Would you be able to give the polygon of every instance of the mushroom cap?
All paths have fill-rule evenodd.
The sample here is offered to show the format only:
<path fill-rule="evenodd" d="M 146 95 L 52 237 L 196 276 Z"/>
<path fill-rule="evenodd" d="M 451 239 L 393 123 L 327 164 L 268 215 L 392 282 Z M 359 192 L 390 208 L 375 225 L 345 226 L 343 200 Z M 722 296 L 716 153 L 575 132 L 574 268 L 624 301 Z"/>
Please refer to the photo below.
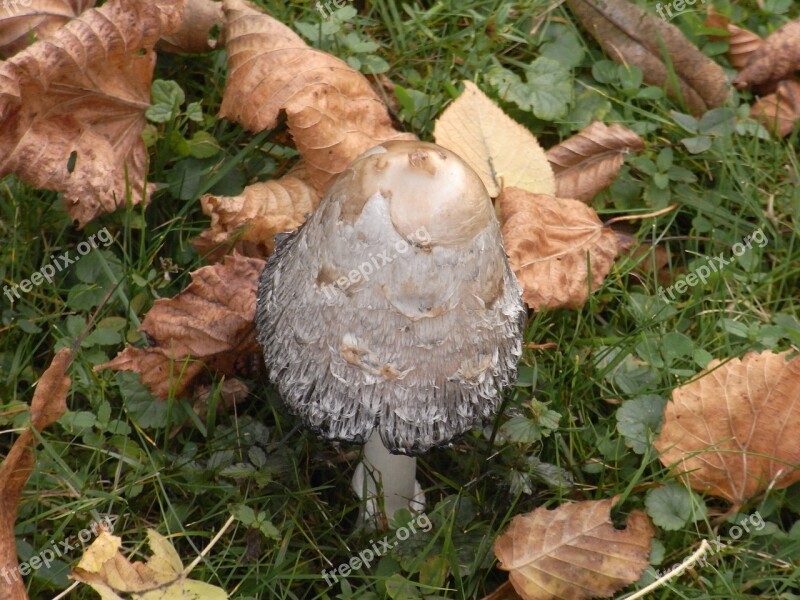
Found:
<path fill-rule="evenodd" d="M 376 428 L 385 446 L 393 453 L 418 454 L 447 443 L 493 413 L 500 403 L 500 390 L 515 379 L 526 312 L 518 283 L 508 265 L 492 203 L 479 177 L 460 157 L 445 148 L 426 142 L 402 141 L 384 143 L 363 153 L 336 180 L 313 215 L 298 230 L 279 241 L 260 278 L 256 314 L 256 331 L 270 375 L 288 408 L 323 437 L 364 443 Z"/>

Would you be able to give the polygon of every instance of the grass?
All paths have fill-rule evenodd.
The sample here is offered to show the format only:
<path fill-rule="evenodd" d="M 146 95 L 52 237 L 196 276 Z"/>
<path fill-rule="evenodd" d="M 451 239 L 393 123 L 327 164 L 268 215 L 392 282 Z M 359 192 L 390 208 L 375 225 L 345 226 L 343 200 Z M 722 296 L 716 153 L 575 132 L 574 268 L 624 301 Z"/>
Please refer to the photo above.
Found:
<path fill-rule="evenodd" d="M 156 403 L 133 376 L 91 370 L 129 344 L 143 341 L 137 327 L 154 301 L 180 292 L 203 261 L 188 241 L 209 225 L 196 200 L 203 192 L 236 193 L 245 183 L 282 173 L 294 158 L 282 128 L 255 136 L 213 116 L 220 105 L 225 70 L 222 50 L 200 58 L 160 57 L 156 77 L 177 81 L 189 101 L 202 101 L 206 117 L 199 123 L 179 118 L 154 128 L 150 179 L 160 186 L 149 208 L 132 207 L 98 219 L 81 232 L 72 228 L 56 193 L 35 190 L 10 177 L 0 181 L 0 277 L 5 285 L 18 282 L 106 226 L 115 236 L 114 245 L 90 253 L 56 279 L 33 289 L 12 305 L 2 296 L 0 311 L 0 456 L 5 454 L 27 417 L 23 406 L 55 349 L 74 343 L 96 311 L 96 322 L 74 360 L 68 415 L 42 435 L 36 468 L 23 497 L 16 531 L 22 561 L 55 541 L 74 538 L 93 520 L 116 514 L 115 532 L 131 548 L 143 549 L 147 527 L 166 533 L 189 564 L 234 511 L 238 520 L 193 572 L 193 577 L 225 588 L 233 598 L 342 599 L 480 598 L 508 579 L 496 566 L 491 544 L 514 515 L 572 500 L 621 497 L 618 518 L 645 505 L 650 490 L 675 483 L 648 444 L 636 454 L 617 428 L 617 414 L 623 401 L 662 401 L 714 358 L 734 357 L 764 349 L 783 350 L 800 346 L 800 271 L 797 131 L 784 141 L 758 134 L 746 122 L 748 94 L 733 93 L 727 116 L 705 151 L 691 154 L 681 141 L 690 136 L 671 111 L 686 112 L 637 81 L 635 72 L 613 67 L 564 6 L 554 9 L 546 21 L 536 17 L 547 4 L 480 0 L 423 2 L 415 8 L 377 0 L 337 26 L 340 30 L 319 35 L 322 19 L 310 3 L 263 3 L 282 22 L 296 23 L 323 48 L 367 69 L 383 69 L 400 88 L 391 102 L 400 126 L 431 140 L 434 120 L 465 79 L 477 80 L 488 93 L 498 94 L 483 78 L 497 67 L 517 73 L 543 53 L 542 45 L 570 35 L 581 57 L 569 70 L 575 89 L 567 115 L 549 121 L 510 102 L 500 104 L 549 146 L 577 131 L 595 117 L 625 125 L 644 135 L 646 150 L 628 159 L 618 179 L 594 204 L 603 219 L 649 211 L 677 202 L 678 210 L 631 226 L 644 251 L 621 257 L 601 289 L 578 311 L 559 310 L 531 315 L 525 341 L 557 348 L 525 351 L 517 385 L 494 420 L 446 448 L 419 457 L 419 479 L 427 494 L 432 531 L 411 536 L 374 565 L 329 588 L 321 574 L 373 544 L 374 536 L 354 531 L 358 507 L 348 482 L 360 455 L 358 446 L 323 442 L 299 426 L 256 370 L 242 374 L 252 391 L 233 411 L 222 410 L 221 380 L 211 380 L 207 413 L 195 415 L 189 398 Z M 725 502 L 678 491 L 695 512 L 674 530 L 657 529 L 651 563 L 660 570 L 689 556 L 703 540 L 720 536 L 731 544 L 650 596 L 658 598 L 798 598 L 800 484 L 783 490 L 772 490 L 739 511 L 763 516 L 765 527 L 732 541 Z M 690 272 L 760 227 L 769 243 L 755 246 L 707 283 L 693 286 L 667 304 L 656 295 L 660 276 Z M 764 10 L 745 2 L 717 5 L 734 13 L 735 21 L 764 34 L 791 17 L 778 2 L 766 2 Z M 82 553 L 77 548 L 51 569 L 37 570 L 26 580 L 31 598 L 50 598 L 69 584 L 64 575 Z M 179 156 L 170 142 L 170 128 L 188 136 L 201 129 L 213 135 L 223 152 L 211 159 Z M 690 14 L 675 20 L 697 39 L 699 19 Z M 668 265 L 660 269 L 647 243 L 668 249 Z M 94 598 L 92 591 L 77 589 L 70 598 Z"/>

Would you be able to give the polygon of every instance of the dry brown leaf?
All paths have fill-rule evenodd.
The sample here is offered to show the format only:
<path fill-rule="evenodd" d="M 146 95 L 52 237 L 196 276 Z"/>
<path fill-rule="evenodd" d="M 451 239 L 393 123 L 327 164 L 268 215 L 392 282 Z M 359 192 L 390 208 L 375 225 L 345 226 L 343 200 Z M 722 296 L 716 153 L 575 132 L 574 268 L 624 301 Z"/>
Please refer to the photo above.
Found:
<path fill-rule="evenodd" d="M 589 203 L 601 191 L 612 183 L 623 162 L 624 153 L 639 152 L 644 148 L 643 140 L 635 133 L 622 125 L 616 124 L 609 126 L 599 122 L 594 122 L 576 134 L 547 151 L 547 158 L 551 165 L 556 177 L 556 197 L 573 198 Z"/>
<path fill-rule="evenodd" d="M 734 359 L 723 364 L 718 360 L 712 361 L 696 380 L 675 389 L 665 409 L 664 424 L 654 444 L 664 465 L 677 468 L 683 473 L 693 489 L 724 498 L 739 507 L 769 487 L 775 490 L 784 488 L 800 480 L 800 445 L 797 441 L 797 433 L 800 429 L 800 356 L 786 362 L 787 352 L 778 354 L 767 351 L 760 353 L 749 353 L 741 359 Z"/>
<path fill-rule="evenodd" d="M 775 93 L 760 98 L 753 106 L 751 110 L 751 116 L 757 119 L 778 136 L 783 137 L 789 135 L 800 118 L 800 83 L 796 80 L 787 80 L 779 82 Z"/>
<path fill-rule="evenodd" d="M 504 187 L 514 187 L 532 192 L 551 195 L 556 194 L 554 176 L 544 152 L 531 132 L 508 116 L 472 82 L 464 81 L 465 90 L 441 115 L 436 121 L 434 133 L 436 143 L 449 149 L 463 158 L 479 175 L 491 197 L 496 198 Z"/>
<path fill-rule="evenodd" d="M 55 32 L 50 39 L 36 43 L 0 65 L 0 178 L 12 172 L 35 187 L 63 191 L 68 214 L 82 226 L 101 213 L 110 212 L 126 204 L 126 181 L 130 182 L 130 200 L 134 205 L 146 198 L 153 186 L 144 184 L 147 168 L 147 153 L 141 134 L 146 122 L 144 111 L 150 106 L 150 87 L 155 57 L 152 47 L 160 36 L 179 24 L 182 0 L 147 1 L 143 0 L 117 0 L 97 9 L 90 9 Z"/>
<path fill-rule="evenodd" d="M 506 581 L 491 593 L 480 599 L 483 600 L 522 600 L 521 596 L 516 591 L 513 587 L 510 581 Z"/>
<path fill-rule="evenodd" d="M 122 539 L 103 530 L 85 552 L 70 578 L 91 586 L 105 600 L 189 600 L 193 599 L 214 600 L 227 600 L 228 594 L 220 588 L 200 581 L 188 579 L 188 574 L 184 569 L 180 556 L 170 542 L 155 530 L 148 529 L 148 541 L 153 554 L 146 562 L 130 562 L 120 551 Z"/>
<path fill-rule="evenodd" d="M 339 59 L 327 53 L 310 48 L 301 38 L 287 27 L 244 0 L 224 0 L 223 4 L 226 18 L 225 35 L 229 69 L 220 115 L 235 121 L 252 132 L 276 127 L 281 110 L 285 111 L 289 130 L 307 166 L 311 183 L 320 195 L 325 192 L 332 181 L 354 159 L 366 150 L 387 140 L 416 139 L 414 135 L 401 133 L 393 129 L 387 109 L 375 93 L 366 78 Z"/>
<path fill-rule="evenodd" d="M 734 80 L 733 84 L 740 89 L 784 79 L 800 69 L 800 19 L 786 24 L 766 38 L 762 46 L 750 55 L 747 64 Z"/>
<path fill-rule="evenodd" d="M 617 498 L 598 501 L 587 501 L 562 505 L 553 510 L 541 507 L 528 514 L 514 516 L 506 531 L 497 538 L 494 548 L 501 569 L 509 571 L 509 579 L 520 596 L 526 600 L 564 599 L 569 600 L 609 596 L 638 579 L 647 566 L 654 530 L 647 516 L 640 510 L 633 511 L 628 518 L 624 530 L 615 529 L 610 512 Z"/>
<path fill-rule="evenodd" d="M 317 209 L 320 199 L 316 191 L 303 179 L 291 173 L 283 178 L 254 184 L 246 187 L 240 195 L 231 197 L 217 196 L 207 194 L 201 197 L 202 212 L 211 217 L 210 229 L 204 232 L 192 242 L 201 254 L 210 256 L 212 260 L 233 248 L 244 256 L 264 258 L 273 252 L 274 246 L 274 237 L 277 233 L 293 231 L 305 221 L 307 215 Z"/>
<path fill-rule="evenodd" d="M 223 24 L 222 2 L 213 0 L 186 0 L 185 9 L 181 24 L 177 31 L 162 37 L 156 48 L 160 51 L 179 53 L 201 53 L 214 49 L 218 43 L 211 36 L 211 31 L 215 26 Z"/>
<path fill-rule="evenodd" d="M 174 298 L 157 300 L 145 318 L 140 329 L 147 334 L 152 344 L 145 348 L 128 347 L 109 362 L 96 366 L 95 370 L 111 369 L 138 372 L 153 394 L 163 399 L 173 394 L 181 396 L 207 367 L 226 375 L 233 375 L 243 370 L 242 364 L 251 355 L 259 352 L 255 337 L 253 326 L 258 278 L 265 264 L 263 260 L 235 255 L 224 257 L 224 262 L 199 269 L 192 274 L 192 283 Z"/>
<path fill-rule="evenodd" d="M 593 209 L 577 200 L 534 194 L 514 188 L 506 188 L 498 199 L 501 217 L 503 239 L 510 264 L 523 289 L 523 296 L 528 306 L 537 310 L 562 307 L 579 308 L 586 302 L 590 291 L 601 286 L 619 251 L 617 237 L 613 230 L 604 226 Z M 591 286 L 589 282 L 589 264 L 591 268 Z"/>
<path fill-rule="evenodd" d="M 747 63 L 751 55 L 763 45 L 764 41 L 761 37 L 754 33 L 730 23 L 730 19 L 713 11 L 713 6 L 709 6 L 709 14 L 705 22 L 706 27 L 724 30 L 728 32 L 728 36 L 708 36 L 713 41 L 725 40 L 729 43 L 728 58 L 734 68 L 741 70 Z"/>
<path fill-rule="evenodd" d="M 35 41 L 48 38 L 57 30 L 70 20 L 94 6 L 96 0 L 29 0 L 24 4 L 18 0 L 15 2 L 11 0 L 8 5 L 4 5 L 5 10 L 0 12 L 0 58 L 6 58 L 25 48 Z"/>
<path fill-rule="evenodd" d="M 4 600 L 22 600 L 28 598 L 23 579 L 18 571 L 18 563 L 15 530 L 15 523 L 20 497 L 34 466 L 34 454 L 33 449 L 37 442 L 35 431 L 40 432 L 58 420 L 67 411 L 66 398 L 71 382 L 66 372 L 72 360 L 72 355 L 69 349 L 62 349 L 55 356 L 37 384 L 31 404 L 31 426 L 21 434 L 0 466 L 0 572 L 5 574 L 0 594 Z"/>
<path fill-rule="evenodd" d="M 676 27 L 626 0 L 565 0 L 585 28 L 598 42 L 604 50 L 616 63 L 638 66 L 643 71 L 644 79 L 649 84 L 665 88 L 670 97 L 677 98 L 680 93 L 691 113 L 700 114 L 724 104 L 729 92 L 729 85 L 723 69 L 704 54 Z M 662 57 L 662 41 L 674 70 L 678 85 L 677 89 L 671 80 L 669 71 Z"/>

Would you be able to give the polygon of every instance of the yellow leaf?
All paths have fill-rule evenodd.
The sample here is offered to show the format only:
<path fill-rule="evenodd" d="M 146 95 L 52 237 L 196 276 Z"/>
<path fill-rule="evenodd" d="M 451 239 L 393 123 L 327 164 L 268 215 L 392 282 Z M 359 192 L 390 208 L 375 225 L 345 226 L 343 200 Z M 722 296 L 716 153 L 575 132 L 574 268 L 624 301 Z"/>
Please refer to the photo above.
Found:
<path fill-rule="evenodd" d="M 87 550 L 71 576 L 75 580 L 88 584 L 105 600 L 218 600 L 225 600 L 229 597 L 224 590 L 206 583 L 188 579 L 179 555 L 170 542 L 156 531 L 148 529 L 148 538 L 153 554 L 146 563 L 138 562 L 132 563 L 120 553 L 121 539 L 103 531 Z"/>
<path fill-rule="evenodd" d="M 436 143 L 449 149 L 461 156 L 480 176 L 491 197 L 497 197 L 504 187 L 514 187 L 538 194 L 555 195 L 555 178 L 545 153 L 534 136 L 526 128 L 509 117 L 472 82 L 464 81 L 465 92 L 447 108 L 436 122 L 434 133 Z"/>

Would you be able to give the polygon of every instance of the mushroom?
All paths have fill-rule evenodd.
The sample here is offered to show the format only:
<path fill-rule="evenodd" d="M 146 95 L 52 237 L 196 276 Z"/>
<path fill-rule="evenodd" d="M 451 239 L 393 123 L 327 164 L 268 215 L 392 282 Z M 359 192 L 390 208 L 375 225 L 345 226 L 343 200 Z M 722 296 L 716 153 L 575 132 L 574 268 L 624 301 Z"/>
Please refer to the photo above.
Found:
<path fill-rule="evenodd" d="M 382 483 L 387 517 L 416 497 L 415 456 L 452 440 L 492 414 L 501 402 L 500 390 L 515 379 L 526 312 L 518 284 L 507 262 L 498 223 L 488 194 L 479 176 L 456 154 L 435 144 L 415 141 L 386 142 L 363 153 L 336 179 L 316 211 L 298 231 L 282 235 L 260 278 L 256 314 L 257 336 L 272 380 L 290 411 L 322 437 L 365 444 L 364 461 Z"/>

